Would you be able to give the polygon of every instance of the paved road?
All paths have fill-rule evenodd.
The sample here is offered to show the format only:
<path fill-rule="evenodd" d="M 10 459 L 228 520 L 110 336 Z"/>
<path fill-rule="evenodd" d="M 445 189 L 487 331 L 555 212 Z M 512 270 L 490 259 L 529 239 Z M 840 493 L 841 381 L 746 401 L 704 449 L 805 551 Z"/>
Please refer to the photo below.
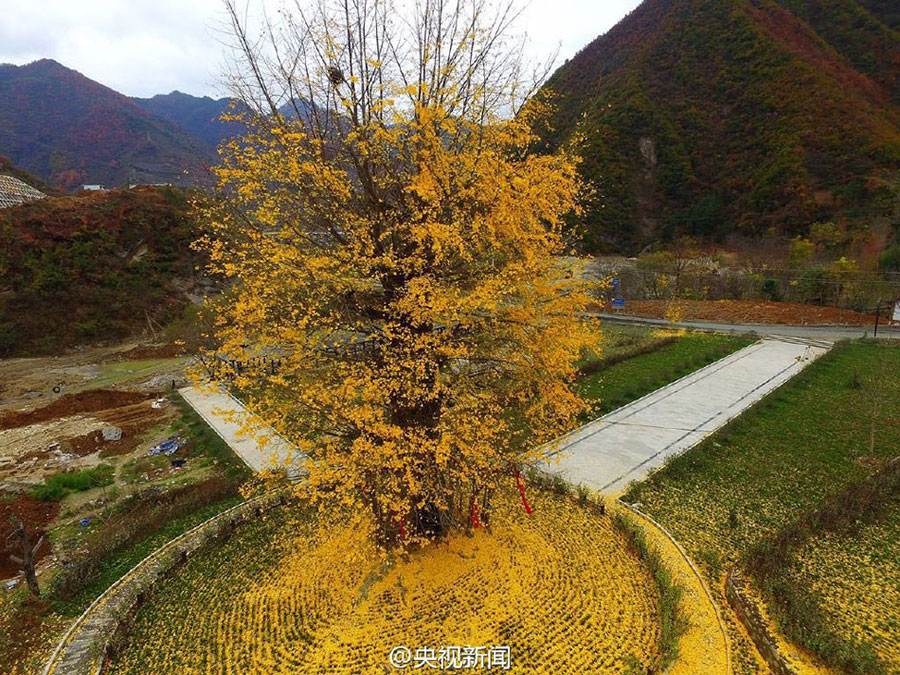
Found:
<path fill-rule="evenodd" d="M 860 338 L 864 336 L 873 337 L 873 327 L 788 325 L 772 324 L 734 324 L 698 321 L 684 321 L 675 325 L 680 328 L 718 332 L 755 333 L 762 336 L 792 337 L 833 342 L 838 340 Z M 604 313 L 597 313 L 598 317 L 605 320 L 622 323 L 633 323 L 649 325 L 671 327 L 668 321 L 635 316 Z M 888 327 L 880 324 L 877 338 L 882 339 L 900 339 L 900 327 Z"/>
<path fill-rule="evenodd" d="M 270 427 L 258 424 L 254 425 L 253 433 L 244 433 L 243 429 L 252 418 L 250 414 L 238 400 L 223 390 L 212 390 L 208 387 L 189 387 L 178 390 L 189 404 L 223 439 L 250 468 L 256 472 L 268 470 L 284 470 L 289 478 L 294 479 L 302 475 L 306 457 L 289 442 L 278 434 Z"/>
<path fill-rule="evenodd" d="M 644 477 L 671 457 L 687 450 L 792 377 L 829 349 L 829 343 L 813 342 L 789 339 L 765 339 L 670 384 L 571 433 L 561 440 L 556 454 L 545 469 L 560 474 L 569 482 L 588 486 L 610 495 L 620 495 L 630 482 Z"/>

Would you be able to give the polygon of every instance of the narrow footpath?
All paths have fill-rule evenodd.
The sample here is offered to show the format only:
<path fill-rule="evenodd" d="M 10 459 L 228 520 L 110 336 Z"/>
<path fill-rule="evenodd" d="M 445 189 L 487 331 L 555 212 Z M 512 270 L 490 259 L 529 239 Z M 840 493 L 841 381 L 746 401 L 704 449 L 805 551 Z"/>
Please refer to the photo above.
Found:
<path fill-rule="evenodd" d="M 258 423 L 240 401 L 222 389 L 215 389 L 207 385 L 183 387 L 179 392 L 185 400 L 203 419 L 253 471 L 284 471 L 289 479 L 295 480 L 303 475 L 306 456 L 269 426 Z"/>

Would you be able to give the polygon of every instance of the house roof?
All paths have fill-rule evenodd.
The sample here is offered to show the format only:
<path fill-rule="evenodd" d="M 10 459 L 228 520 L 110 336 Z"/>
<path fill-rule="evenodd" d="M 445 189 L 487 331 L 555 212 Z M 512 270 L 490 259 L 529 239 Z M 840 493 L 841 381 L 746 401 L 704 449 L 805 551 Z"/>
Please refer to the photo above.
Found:
<path fill-rule="evenodd" d="M 11 176 L 0 174 L 0 208 L 4 208 L 38 200 L 46 197 L 45 194 L 16 178 Z"/>

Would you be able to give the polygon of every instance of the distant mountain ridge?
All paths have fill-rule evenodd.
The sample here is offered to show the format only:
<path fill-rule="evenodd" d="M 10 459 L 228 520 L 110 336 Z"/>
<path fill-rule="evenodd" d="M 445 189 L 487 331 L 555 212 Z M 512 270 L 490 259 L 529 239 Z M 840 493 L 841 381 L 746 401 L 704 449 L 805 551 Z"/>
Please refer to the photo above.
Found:
<path fill-rule="evenodd" d="M 631 250 L 683 234 L 716 239 L 734 233 L 754 235 L 773 229 L 784 234 L 803 233 L 813 222 L 832 219 L 862 227 L 883 221 L 881 186 L 897 178 L 900 162 L 900 34 L 895 29 L 898 3 L 846 0 L 647 0 L 607 34 L 596 39 L 552 75 L 545 88 L 554 94 L 555 112 L 545 139 L 549 149 L 579 136 L 583 175 L 596 187 L 595 199 L 582 220 L 586 246 L 594 251 L 622 247 Z"/>
<path fill-rule="evenodd" d="M 204 180 L 207 167 L 214 156 L 208 143 L 168 120 L 150 113 L 125 96 L 49 59 L 45 59 L 21 66 L 0 64 L 0 154 L 8 155 L 16 165 L 61 188 L 70 189 L 83 183 L 97 183 L 118 187 L 130 183 L 159 183 L 188 184 Z"/>
<path fill-rule="evenodd" d="M 168 94 L 161 94 L 148 98 L 131 98 L 135 103 L 149 113 L 175 123 L 198 138 L 202 139 L 211 150 L 217 148 L 223 140 L 240 135 L 245 131 L 245 126 L 238 121 L 225 121 L 221 119 L 223 114 L 246 113 L 246 107 L 233 99 L 225 98 L 198 97 L 175 90 Z"/>
<path fill-rule="evenodd" d="M 242 116 L 252 114 L 247 105 L 236 99 L 224 97 L 217 99 L 193 96 L 176 90 L 168 94 L 157 95 L 151 98 L 131 98 L 134 102 L 148 112 L 178 125 L 207 143 L 210 149 L 215 150 L 224 140 L 244 134 L 247 127 L 239 121 L 222 119 L 223 115 Z M 301 99 L 284 102 L 277 110 L 288 120 L 300 117 L 307 121 L 314 112 L 314 107 Z"/>

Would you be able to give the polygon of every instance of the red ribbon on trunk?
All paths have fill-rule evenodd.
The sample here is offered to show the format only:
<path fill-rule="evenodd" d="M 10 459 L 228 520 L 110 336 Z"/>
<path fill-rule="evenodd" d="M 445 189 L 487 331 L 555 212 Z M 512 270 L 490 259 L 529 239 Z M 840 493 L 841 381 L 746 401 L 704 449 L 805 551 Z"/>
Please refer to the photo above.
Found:
<path fill-rule="evenodd" d="M 533 511 L 528 503 L 525 492 L 525 487 L 519 471 L 517 466 L 513 465 L 513 468 L 518 487 L 523 505 L 527 514 L 531 515 Z"/>

